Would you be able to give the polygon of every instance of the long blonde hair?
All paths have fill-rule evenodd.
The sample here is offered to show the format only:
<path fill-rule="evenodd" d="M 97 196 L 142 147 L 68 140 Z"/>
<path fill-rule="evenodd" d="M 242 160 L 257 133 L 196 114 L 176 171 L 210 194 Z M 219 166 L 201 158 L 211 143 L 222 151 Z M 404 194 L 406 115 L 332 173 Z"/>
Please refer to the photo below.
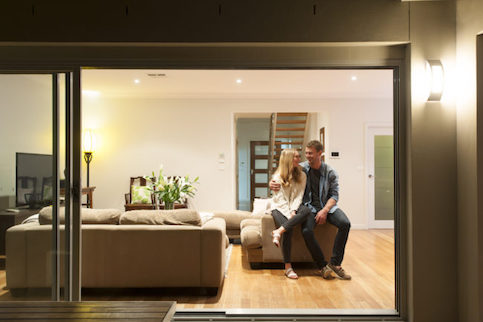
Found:
<path fill-rule="evenodd" d="M 302 175 L 302 171 L 300 167 L 294 167 L 293 162 L 296 153 L 299 153 L 294 149 L 284 149 L 281 154 L 278 167 L 275 173 L 280 176 L 281 184 L 284 186 L 289 186 L 293 181 L 300 182 Z"/>

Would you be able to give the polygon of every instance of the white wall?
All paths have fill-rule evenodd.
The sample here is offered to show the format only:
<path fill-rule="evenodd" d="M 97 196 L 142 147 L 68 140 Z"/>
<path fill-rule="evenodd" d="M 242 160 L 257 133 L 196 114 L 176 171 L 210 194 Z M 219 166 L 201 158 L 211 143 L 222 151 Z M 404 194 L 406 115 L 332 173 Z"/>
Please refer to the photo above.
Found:
<path fill-rule="evenodd" d="M 123 208 L 123 195 L 129 191 L 129 177 L 148 174 L 163 164 L 167 175 L 188 175 L 200 177 L 199 190 L 192 203 L 197 210 L 228 210 L 236 208 L 236 193 L 234 127 L 234 114 L 246 112 L 281 112 L 304 111 L 317 113 L 316 124 L 325 124 L 330 147 L 336 147 L 343 156 L 340 160 L 327 160 L 340 174 L 341 196 L 340 204 L 350 217 L 354 227 L 365 228 L 367 223 L 365 218 L 363 172 L 360 168 L 364 159 L 364 127 L 366 122 L 381 122 L 392 123 L 392 99 L 355 99 L 277 100 L 173 100 L 124 98 L 120 99 L 102 97 L 83 100 L 83 127 L 94 128 L 97 134 L 99 146 L 91 166 L 91 185 L 97 186 L 94 197 L 95 207 L 106 207 Z M 225 157 L 225 170 L 219 170 L 218 157 L 222 152 Z M 312 127 L 310 133 L 318 140 L 318 129 Z"/>
<path fill-rule="evenodd" d="M 317 121 L 320 127 L 325 126 L 326 130 L 326 162 L 334 168 L 339 174 L 340 193 L 339 206 L 344 210 L 351 220 L 353 228 L 367 228 L 367 186 L 365 170 L 366 150 L 366 126 L 370 124 L 387 124 L 392 125 L 392 111 L 393 103 L 391 98 L 383 100 L 334 100 L 324 106 L 323 111 L 318 113 Z M 339 152 L 340 158 L 331 158 L 330 152 Z"/>
<path fill-rule="evenodd" d="M 51 77 L 47 75 L 0 75 L 0 181 L 0 196 L 15 196 L 15 153 L 20 152 L 48 154 L 52 154 L 52 100 Z M 14 199 L 10 198 L 9 208 L 14 206 Z"/>

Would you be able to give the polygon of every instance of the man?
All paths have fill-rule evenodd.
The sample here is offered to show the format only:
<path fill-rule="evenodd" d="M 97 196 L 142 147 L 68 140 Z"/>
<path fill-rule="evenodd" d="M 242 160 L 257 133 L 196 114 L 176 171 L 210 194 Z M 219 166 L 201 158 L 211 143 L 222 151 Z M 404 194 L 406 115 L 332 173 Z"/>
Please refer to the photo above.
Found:
<path fill-rule="evenodd" d="M 345 248 L 350 229 L 350 222 L 345 213 L 336 205 L 339 198 L 339 189 L 337 173 L 329 166 L 321 161 L 322 149 L 322 144 L 316 140 L 312 140 L 307 145 L 305 151 L 306 161 L 300 164 L 307 176 L 306 186 L 303 198 L 303 204 L 310 208 L 313 215 L 308 218 L 302 225 L 302 232 L 306 245 L 318 267 L 323 278 L 328 279 L 332 277 L 331 273 L 344 280 L 350 280 L 351 276 L 346 273 L 341 265 L 344 255 Z M 316 224 L 323 224 L 327 222 L 339 228 L 335 239 L 332 256 L 329 264 L 325 259 L 319 244 L 315 238 L 313 230 Z M 276 191 L 280 190 L 280 185 L 273 181 L 270 181 L 270 189 Z"/>

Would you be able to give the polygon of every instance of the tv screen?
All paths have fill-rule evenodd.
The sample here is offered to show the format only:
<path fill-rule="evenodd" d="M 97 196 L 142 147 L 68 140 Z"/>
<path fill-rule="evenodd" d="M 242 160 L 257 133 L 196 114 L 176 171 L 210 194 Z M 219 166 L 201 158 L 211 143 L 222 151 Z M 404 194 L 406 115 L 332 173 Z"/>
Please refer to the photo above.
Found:
<path fill-rule="evenodd" d="M 28 205 L 31 208 L 38 208 L 52 204 L 53 194 L 53 186 L 52 165 L 53 159 L 52 155 L 27 153 L 16 153 L 16 206 L 19 207 Z"/>

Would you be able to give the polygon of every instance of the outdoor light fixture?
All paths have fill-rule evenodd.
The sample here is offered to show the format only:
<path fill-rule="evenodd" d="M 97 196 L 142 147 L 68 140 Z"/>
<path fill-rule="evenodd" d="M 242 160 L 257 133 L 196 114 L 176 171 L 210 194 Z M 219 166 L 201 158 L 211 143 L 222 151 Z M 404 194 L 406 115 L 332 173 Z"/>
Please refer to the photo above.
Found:
<path fill-rule="evenodd" d="M 444 70 L 441 61 L 437 60 L 427 60 L 426 63 L 426 69 L 428 92 L 428 96 L 427 101 L 440 101 L 443 93 L 444 85 Z"/>
<path fill-rule="evenodd" d="M 84 130 L 83 141 L 84 159 L 87 165 L 87 187 L 89 187 L 89 174 L 90 162 L 92 161 L 94 149 L 95 142 L 95 138 L 93 133 L 92 130 L 88 129 Z"/>

